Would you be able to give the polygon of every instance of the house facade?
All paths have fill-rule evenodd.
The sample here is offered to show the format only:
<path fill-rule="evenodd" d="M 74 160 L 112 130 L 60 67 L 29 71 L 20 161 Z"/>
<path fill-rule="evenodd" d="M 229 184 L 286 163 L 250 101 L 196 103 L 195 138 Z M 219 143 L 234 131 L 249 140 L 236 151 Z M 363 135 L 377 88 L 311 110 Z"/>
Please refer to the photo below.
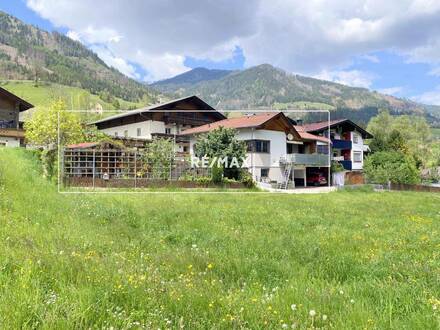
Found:
<path fill-rule="evenodd" d="M 156 137 L 164 137 L 171 138 L 176 141 L 176 152 L 188 152 L 189 148 L 189 142 L 187 137 L 182 137 L 180 134 L 183 130 L 224 119 L 226 117 L 196 96 L 190 96 L 141 109 L 129 111 L 90 123 L 91 125 L 95 125 L 98 129 L 112 137 L 119 139 L 135 139 L 143 141 L 148 141 Z"/>
<path fill-rule="evenodd" d="M 190 155 L 195 156 L 194 147 L 200 135 L 220 127 L 231 128 L 235 129 L 237 133 L 236 138 L 241 141 L 245 141 L 247 146 L 246 161 L 246 166 L 255 181 L 273 185 L 283 188 L 299 186 L 307 186 L 308 180 L 307 176 L 315 170 L 320 171 L 325 175 L 329 175 L 329 157 L 328 150 L 330 141 L 326 138 L 311 134 L 296 128 L 282 112 L 275 113 L 271 112 L 227 119 L 183 131 L 182 135 L 190 136 Z"/>
<path fill-rule="evenodd" d="M 343 166 L 346 171 L 362 171 L 364 162 L 365 154 L 369 152 L 369 148 L 364 142 L 365 139 L 371 139 L 373 136 L 367 131 L 348 119 L 341 119 L 336 120 L 307 124 L 301 126 L 304 131 L 313 134 L 328 137 L 328 130 L 330 126 L 330 137 L 332 144 L 332 160 L 337 161 Z"/>
<path fill-rule="evenodd" d="M 25 137 L 23 128 L 19 120 L 19 116 L 20 112 L 25 111 L 33 107 L 33 105 L 29 103 L 8 91 L 0 87 L 0 147 L 18 147 L 23 146 Z"/>

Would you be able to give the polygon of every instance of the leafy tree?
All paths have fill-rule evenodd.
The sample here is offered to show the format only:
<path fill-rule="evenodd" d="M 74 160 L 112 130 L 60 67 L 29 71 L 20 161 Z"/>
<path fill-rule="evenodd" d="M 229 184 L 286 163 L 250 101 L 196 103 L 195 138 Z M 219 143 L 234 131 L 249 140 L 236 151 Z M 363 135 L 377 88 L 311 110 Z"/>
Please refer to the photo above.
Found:
<path fill-rule="evenodd" d="M 67 111 L 65 102 L 61 100 L 58 100 L 53 103 L 49 109 L 45 109 L 41 108 L 36 110 L 33 114 L 31 119 L 25 123 L 26 137 L 27 140 L 30 144 L 43 147 L 45 149 L 56 149 L 58 142 L 58 133 L 60 145 L 72 144 L 73 143 L 82 142 L 84 138 L 83 131 L 79 117 L 77 114 Z"/>
<path fill-rule="evenodd" d="M 413 158 L 399 151 L 380 151 L 371 155 L 365 160 L 364 167 L 364 171 L 368 181 L 374 183 L 387 184 L 388 182 L 399 183 L 414 184 L 420 182 L 419 172 Z"/>
<path fill-rule="evenodd" d="M 236 130 L 229 128 L 220 127 L 202 136 L 198 140 L 195 146 L 195 155 L 199 157 L 205 156 L 211 158 L 217 157 L 218 158 L 227 158 L 229 164 L 231 164 L 233 158 L 237 159 L 240 167 L 243 164 L 242 160 L 246 154 L 246 146 L 244 141 L 237 140 L 236 135 Z M 224 176 L 230 178 L 238 178 L 240 170 L 237 168 L 228 168 L 223 170 Z M 217 173 L 217 169 L 213 172 Z"/>
<path fill-rule="evenodd" d="M 415 116 L 392 116 L 386 111 L 381 111 L 377 116 L 372 118 L 368 125 L 367 130 L 372 133 L 374 137 L 369 144 L 372 152 L 394 150 L 398 150 L 413 157 L 416 161 L 418 167 L 426 167 L 429 160 L 431 136 L 431 131 L 429 126 L 423 117 Z"/>
<path fill-rule="evenodd" d="M 75 114 L 66 110 L 66 105 L 61 99 L 53 103 L 49 109 L 40 108 L 33 113 L 31 120 L 25 123 L 26 138 L 29 143 L 36 146 L 42 147 L 41 158 L 44 173 L 46 177 L 51 178 L 57 177 L 58 142 L 62 145 L 81 142 L 83 141 L 84 135 L 79 117 Z"/>
<path fill-rule="evenodd" d="M 170 170 L 172 169 L 174 158 L 174 143 L 172 139 L 160 138 L 156 138 L 151 142 L 147 144 L 144 153 L 143 158 L 145 165 L 144 171 L 152 174 L 153 178 L 158 179 L 165 179 L 169 178 Z"/>

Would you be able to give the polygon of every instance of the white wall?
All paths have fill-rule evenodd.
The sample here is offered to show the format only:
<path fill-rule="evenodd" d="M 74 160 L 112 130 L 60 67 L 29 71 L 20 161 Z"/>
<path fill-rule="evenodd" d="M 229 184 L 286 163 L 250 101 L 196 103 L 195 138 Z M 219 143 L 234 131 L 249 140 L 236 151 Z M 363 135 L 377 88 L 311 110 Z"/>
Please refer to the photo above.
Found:
<path fill-rule="evenodd" d="M 0 137 L 0 144 L 2 144 L 6 143 L 6 147 L 20 147 L 20 140 L 12 137 Z"/>
<path fill-rule="evenodd" d="M 154 121 L 150 120 L 137 123 L 129 124 L 110 128 L 102 129 L 101 131 L 109 135 L 114 137 L 117 131 L 119 137 L 125 137 L 124 133 L 127 129 L 128 133 L 128 137 L 133 138 L 150 139 L 152 138 L 151 133 L 158 133 L 165 134 L 166 128 L 170 128 L 170 134 L 178 134 L 184 129 L 189 128 L 189 126 L 176 125 L 170 124 L 165 125 L 165 123 L 160 121 Z M 141 136 L 137 136 L 137 129 L 141 127 Z"/>
<path fill-rule="evenodd" d="M 363 168 L 363 157 L 364 159 L 363 150 L 363 141 L 362 137 L 360 133 L 356 131 L 352 131 L 351 133 L 350 131 L 350 138 L 352 142 L 351 156 L 352 164 L 352 170 L 362 170 Z M 361 162 L 355 162 L 354 159 L 354 151 L 362 153 L 361 154 Z M 354 141 L 354 135 L 357 135 L 358 141 L 356 144 Z"/>

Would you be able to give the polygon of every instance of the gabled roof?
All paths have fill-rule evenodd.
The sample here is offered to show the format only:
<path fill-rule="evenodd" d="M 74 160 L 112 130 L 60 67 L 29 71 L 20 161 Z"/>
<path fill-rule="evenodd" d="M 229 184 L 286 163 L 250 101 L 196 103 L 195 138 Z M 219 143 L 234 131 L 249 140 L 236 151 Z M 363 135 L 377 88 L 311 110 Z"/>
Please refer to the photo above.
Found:
<path fill-rule="evenodd" d="M 177 104 L 181 102 L 188 101 L 197 104 L 200 109 L 198 110 L 214 110 L 213 112 L 221 119 L 227 118 L 219 112 L 215 111 L 215 109 L 198 97 L 194 95 L 190 96 L 184 97 L 176 99 L 163 103 L 152 105 L 144 108 L 128 111 L 99 120 L 95 121 L 89 124 L 96 124 L 106 122 L 111 120 L 130 116 L 147 112 L 154 110 L 169 110 L 173 108 Z M 180 111 L 185 111 L 185 109 L 181 109 Z M 173 111 L 178 111 L 177 109 Z"/>
<path fill-rule="evenodd" d="M 253 128 L 262 129 L 270 123 L 278 119 L 284 127 L 284 130 L 291 132 L 299 141 L 300 136 L 293 126 L 282 112 L 276 112 L 274 113 L 268 113 L 258 114 L 226 119 L 197 127 L 185 130 L 180 135 L 187 135 L 205 133 L 213 130 L 220 127 L 229 128 L 239 129 L 244 128 Z"/>
<path fill-rule="evenodd" d="M 33 105 L 17 96 L 16 95 L 1 87 L 0 88 L 0 97 L 5 97 L 14 101 L 15 103 L 16 101 L 19 105 L 19 111 L 21 112 L 29 109 L 34 107 Z"/>
<path fill-rule="evenodd" d="M 304 131 L 309 132 L 315 133 L 316 132 L 322 132 L 328 129 L 328 127 L 333 128 L 339 126 L 345 126 L 350 127 L 357 130 L 357 131 L 361 133 L 363 138 L 373 138 L 372 134 L 368 132 L 364 129 L 350 120 L 348 119 L 336 119 L 338 120 L 325 121 L 307 124 L 302 125 L 301 127 L 303 127 Z"/>

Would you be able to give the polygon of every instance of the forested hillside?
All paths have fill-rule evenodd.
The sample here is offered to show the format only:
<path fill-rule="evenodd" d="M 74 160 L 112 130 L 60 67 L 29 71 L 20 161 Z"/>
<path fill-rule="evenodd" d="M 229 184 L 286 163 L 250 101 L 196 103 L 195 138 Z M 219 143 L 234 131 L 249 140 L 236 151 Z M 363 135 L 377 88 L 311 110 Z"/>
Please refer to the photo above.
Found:
<path fill-rule="evenodd" d="M 216 75 L 206 69 L 195 69 L 171 79 L 154 83 L 152 86 L 164 92 L 171 93 L 181 96 L 195 94 L 199 95 L 209 103 L 220 109 L 249 109 L 253 108 L 296 109 L 321 109 L 333 111 L 333 117 L 348 117 L 366 123 L 373 116 L 377 114 L 379 109 L 384 108 L 398 114 L 419 114 L 425 116 L 433 124 L 440 125 L 440 107 L 427 106 L 408 100 L 402 99 L 361 88 L 357 88 L 313 78 L 291 74 L 267 64 L 264 64 L 241 71 L 224 71 Z M 206 78 L 201 77 L 204 73 Z"/>
<path fill-rule="evenodd" d="M 115 69 L 108 66 L 93 52 L 80 43 L 56 32 L 49 33 L 33 26 L 24 23 L 12 16 L 0 11 L 0 80 L 33 80 L 37 82 L 46 81 L 84 89 L 99 96 L 108 103 L 113 103 L 115 98 L 120 98 L 128 101 L 141 102 L 145 104 L 157 102 L 158 93 L 138 82 L 127 77 Z"/>

